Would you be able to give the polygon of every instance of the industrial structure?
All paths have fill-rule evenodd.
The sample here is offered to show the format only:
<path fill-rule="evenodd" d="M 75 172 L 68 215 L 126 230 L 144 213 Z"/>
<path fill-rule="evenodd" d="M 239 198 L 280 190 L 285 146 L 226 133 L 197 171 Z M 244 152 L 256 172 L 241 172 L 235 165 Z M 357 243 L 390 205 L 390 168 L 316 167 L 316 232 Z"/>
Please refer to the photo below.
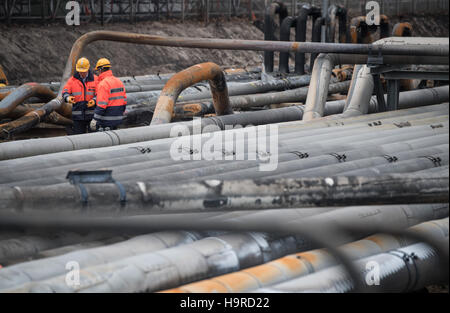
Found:
<path fill-rule="evenodd" d="M 170 37 L 102 30 L 86 33 L 74 43 L 59 82 L 25 83 L 20 86 L 7 85 L 6 75 L 0 93 L 0 292 L 162 292 L 167 293 L 232 292 L 413 292 L 438 284 L 448 284 L 449 251 L 449 133 L 448 38 L 412 37 L 414 25 L 403 22 L 393 24 L 387 15 L 381 16 L 379 25 L 370 25 L 364 16 L 351 16 L 346 7 L 324 1 L 316 4 L 281 1 L 263 4 L 264 40 Z M 122 77 L 128 101 L 124 124 L 117 130 L 69 136 L 64 135 L 71 122 L 72 106 L 62 98 L 62 88 L 74 72 L 75 63 L 85 47 L 95 41 L 110 41 L 155 46 L 254 51 L 261 51 L 264 56 L 261 68 L 234 69 L 210 62 L 195 65 L 177 73 Z M 28 1 L 6 1 L 10 19 L 21 16 Z M 68 263 L 80 267 L 79 282 L 67 283 Z M 138 17 L 142 5 L 154 6 L 154 1 L 126 1 Z M 379 266 L 378 283 L 368 283 L 369 264 Z M 180 9 L 174 1 L 156 1 L 169 7 L 167 14 Z M 229 10 L 237 8 L 237 1 L 223 1 Z M 115 1 L 114 10 L 120 16 L 121 1 Z M 183 1 L 190 8 L 203 1 Z M 60 1 L 52 1 L 55 18 Z"/>

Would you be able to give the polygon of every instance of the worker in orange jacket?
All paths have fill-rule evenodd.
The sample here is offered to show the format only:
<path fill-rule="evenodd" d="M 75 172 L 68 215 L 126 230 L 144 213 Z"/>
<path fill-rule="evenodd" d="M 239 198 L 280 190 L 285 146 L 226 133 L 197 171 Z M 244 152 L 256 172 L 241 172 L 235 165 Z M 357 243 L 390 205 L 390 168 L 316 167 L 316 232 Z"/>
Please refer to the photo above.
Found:
<path fill-rule="evenodd" d="M 97 82 L 97 78 L 90 68 L 90 64 L 88 58 L 80 58 L 76 64 L 76 72 L 67 82 L 63 89 L 63 97 L 66 102 L 72 104 L 72 113 L 73 129 L 72 127 L 73 134 L 82 134 L 90 131 L 89 125 L 94 115 L 95 101 Z"/>
<path fill-rule="evenodd" d="M 91 131 L 105 131 L 117 129 L 117 128 L 122 122 L 127 103 L 125 87 L 121 80 L 120 80 L 113 75 L 111 68 L 111 64 L 109 60 L 105 58 L 98 60 L 95 70 L 98 72 L 97 99 L 97 105 L 95 109 L 94 116 L 90 124 Z"/>

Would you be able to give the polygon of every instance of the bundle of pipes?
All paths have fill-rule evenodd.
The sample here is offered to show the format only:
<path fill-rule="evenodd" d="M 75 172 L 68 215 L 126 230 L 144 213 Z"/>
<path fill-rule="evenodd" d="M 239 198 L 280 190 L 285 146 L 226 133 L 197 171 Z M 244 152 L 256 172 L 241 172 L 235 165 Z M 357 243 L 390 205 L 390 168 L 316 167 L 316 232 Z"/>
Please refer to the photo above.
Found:
<path fill-rule="evenodd" d="M 194 293 L 219 292 L 223 293 L 234 292 L 260 292 L 269 291 L 273 292 L 294 291 L 287 287 L 294 285 L 294 278 L 297 283 L 295 291 L 307 291 L 301 288 L 299 277 L 313 277 L 309 275 L 337 265 L 337 261 L 324 249 L 319 249 L 287 256 L 265 264 L 206 280 L 182 286 L 175 289 L 163 291 L 169 293 L 179 292 L 184 293 Z M 347 244 L 339 248 L 353 259 L 361 259 L 408 246 L 418 242 L 413 238 L 384 234 L 377 234 L 358 241 Z M 449 218 L 427 222 L 409 228 L 408 232 L 415 232 L 430 237 L 439 242 L 448 242 L 449 224 Z M 422 283 L 398 291 L 411 291 L 425 287 Z M 312 291 L 316 292 L 320 289 L 316 285 Z M 402 280 L 401 283 L 407 283 L 407 280 Z M 324 281 L 317 278 L 316 282 Z M 368 290 L 374 293 L 375 289 Z M 382 291 L 386 291 L 385 286 Z"/>
<path fill-rule="evenodd" d="M 262 233 L 240 233 L 220 234 L 208 238 L 207 233 L 158 233 L 136 237 L 130 240 L 108 246 L 79 251 L 19 264 L 4 268 L 0 273 L 0 288 L 1 292 L 48 291 L 64 291 L 69 292 L 94 291 L 115 292 L 155 291 L 227 273 L 268 262 L 280 256 L 319 247 L 316 242 L 317 231 L 313 232 L 319 226 L 327 230 L 325 237 L 334 234 L 329 240 L 330 244 L 341 244 L 350 242 L 368 235 L 380 229 L 403 229 L 424 222 L 448 216 L 448 204 L 440 205 L 369 207 L 353 207 L 306 214 L 303 210 L 290 214 L 277 214 L 281 211 L 263 211 L 256 213 L 242 213 L 234 216 L 218 215 L 205 217 L 205 213 L 177 215 L 153 215 L 149 217 L 134 217 L 116 220 L 80 220 L 75 217 L 69 229 L 75 226 L 88 227 L 95 225 L 100 228 L 111 226 L 117 231 L 120 223 L 122 230 L 139 228 L 149 230 L 168 228 L 173 229 L 188 227 L 189 229 L 226 228 L 237 231 L 250 229 L 273 230 L 276 224 L 279 230 L 287 226 L 284 232 L 302 229 L 312 233 L 308 235 L 278 235 L 272 236 Z M 69 261 L 80 262 L 82 286 L 70 288 L 65 283 L 65 265 Z M 423 232 L 421 239 L 425 235 L 440 239 L 439 234 L 430 229 L 430 223 L 413 228 L 411 232 Z M 336 227 L 357 227 L 359 231 L 345 234 L 333 232 Z M 383 239 L 394 249 L 394 244 L 385 236 L 378 239 Z M 328 264 L 323 266 L 331 266 L 337 261 L 327 257 Z M 45 220 L 45 216 L 34 224 L 36 226 Z M 403 245 L 415 242 L 402 240 Z M 93 275 L 98 278 L 95 282 L 90 279 Z M 438 222 L 444 231 L 445 223 Z M 183 259 L 180 255 L 186 256 L 188 263 Z M 354 258 L 363 256 L 353 253 Z M 108 275 L 113 269 L 115 276 Z M 376 249 L 372 248 L 371 252 L 376 254 Z M 68 226 L 63 222 L 61 226 Z"/>
<path fill-rule="evenodd" d="M 0 143 L 0 160 L 25 157 L 34 155 L 91 148 L 112 146 L 118 144 L 122 145 L 136 142 L 152 140 L 170 137 L 171 127 L 182 127 L 187 126 L 192 133 L 192 123 L 183 123 L 144 127 L 107 132 L 47 139 L 24 140 L 19 142 L 12 142 Z M 209 125 L 215 125 L 225 130 L 225 125 L 239 125 L 243 126 L 252 125 L 258 125 L 298 120 L 302 120 L 304 108 L 300 107 L 281 108 L 262 112 L 251 112 L 226 116 L 202 119 L 202 131 L 207 133 L 215 130 L 204 128 Z M 419 90 L 410 92 L 400 93 L 400 98 L 399 107 L 404 108 L 441 103 L 448 101 L 448 86 L 438 88 Z M 325 115 L 341 113 L 344 109 L 345 103 L 340 101 L 328 103 L 325 108 Z M 370 112 L 376 112 L 377 108 L 377 100 L 372 98 L 368 104 Z M 256 105 L 263 97 L 254 96 L 255 102 L 250 102 L 251 105 Z M 296 96 L 298 91 L 293 91 L 292 95 Z M 291 93 L 286 93 L 286 97 L 290 97 Z M 270 93 L 268 96 L 273 97 Z"/>
<path fill-rule="evenodd" d="M 195 194 L 196 186 L 205 191 L 205 186 L 194 181 L 271 178 L 294 178 L 338 176 L 375 176 L 425 171 L 422 179 L 412 178 L 412 185 L 406 176 L 400 185 L 396 177 L 385 181 L 387 187 L 393 185 L 392 192 L 404 183 L 413 188 L 407 196 L 412 201 L 442 201 L 448 187 L 448 179 L 442 166 L 448 166 L 448 104 L 329 121 L 293 122 L 278 125 L 278 132 L 271 132 L 270 127 L 251 127 L 206 134 L 158 140 L 122 146 L 62 153 L 0 162 L 1 184 L 16 188 L 2 188 L 2 209 L 45 209 L 50 202 L 57 207 L 63 203 L 68 210 L 79 210 L 81 206 L 77 187 L 66 182 L 66 175 L 69 170 L 79 168 L 90 170 L 111 167 L 116 180 L 124 184 L 127 192 L 127 202 L 124 207 L 117 200 L 117 186 L 104 184 L 86 186 L 93 206 L 98 205 L 110 212 L 123 208 L 137 212 L 166 210 L 170 212 L 182 209 L 188 210 L 255 209 L 271 206 L 283 207 L 292 202 L 293 206 L 306 204 L 310 196 L 316 197 L 315 205 L 324 205 L 319 194 L 314 193 L 314 186 L 327 187 L 326 180 L 310 180 L 320 185 L 311 185 L 311 195 L 302 197 L 282 197 L 267 191 L 264 197 L 254 196 L 243 199 L 213 193 L 215 185 L 205 194 Z M 359 192 L 359 201 L 384 201 L 383 191 L 377 186 L 368 184 L 379 178 L 363 180 L 379 194 L 379 199 L 373 199 L 355 180 L 356 186 L 343 180 L 333 180 L 334 192 L 344 191 L 346 187 Z M 179 193 L 170 188 L 177 197 L 186 198 L 186 201 L 173 201 L 173 196 L 165 198 L 165 186 L 159 194 L 155 186 L 164 183 L 187 183 L 186 187 L 179 186 Z M 276 145 L 259 146 L 254 138 L 263 131 L 269 141 L 278 139 Z M 207 143 L 214 148 L 215 153 L 211 159 L 202 157 Z M 248 182 L 235 182 L 240 192 L 253 185 Z M 207 195 L 217 197 L 217 203 L 210 207 Z M 432 185 L 439 194 L 425 193 Z M 403 201 L 401 190 L 397 200 L 388 197 L 388 201 Z M 255 158 L 251 159 L 252 150 L 259 152 Z M 224 155 L 231 156 L 233 162 L 224 160 Z M 427 177 L 436 174 L 445 175 L 441 178 Z M 232 147 L 227 144 L 234 141 L 234 135 L 238 139 Z M 142 197 L 142 193 L 154 196 Z M 282 181 L 279 188 L 285 188 Z M 347 197 L 341 201 L 351 201 Z M 197 143 L 192 147 L 191 140 Z M 412 195 L 419 189 L 420 193 Z"/>
<path fill-rule="evenodd" d="M 355 53 L 363 57 L 356 61 L 365 63 L 369 57 L 363 55 L 371 52 L 373 48 L 371 45 L 346 44 L 309 43 L 287 42 L 234 40 L 220 39 L 184 38 L 173 38 L 118 32 L 99 31 L 85 34 L 78 39 L 74 44 L 63 74 L 60 87 L 64 85 L 74 71 L 74 60 L 78 59 L 85 45 L 98 40 L 104 40 L 163 46 L 171 46 L 196 48 L 240 50 L 248 50 L 294 52 L 298 53 L 307 52 L 319 53 L 323 52 L 332 53 L 346 53 L 340 59 L 345 63 L 353 63 Z M 448 63 L 448 42 L 447 45 L 411 45 L 407 47 L 401 46 L 378 46 L 378 51 L 386 56 L 384 61 L 390 64 L 409 64 L 413 63 L 444 64 Z M 29 113 L 19 119 L 2 126 L 0 129 L 3 136 L 8 135 L 29 129 L 38 123 L 54 110 L 64 116 L 70 116 L 72 108 L 61 99 L 62 88 L 59 89 L 58 98 L 52 100 L 39 109 Z"/>

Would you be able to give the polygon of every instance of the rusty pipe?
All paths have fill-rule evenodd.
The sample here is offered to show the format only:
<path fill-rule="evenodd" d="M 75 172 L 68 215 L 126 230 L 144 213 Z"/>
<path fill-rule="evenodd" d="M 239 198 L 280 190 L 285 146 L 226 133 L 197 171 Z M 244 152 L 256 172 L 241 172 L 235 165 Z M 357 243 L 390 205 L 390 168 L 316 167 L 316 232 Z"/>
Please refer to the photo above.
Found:
<path fill-rule="evenodd" d="M 405 23 L 398 23 L 394 25 L 392 33 L 392 36 L 397 37 L 412 37 L 413 27 L 410 23 L 406 22 L 403 22 Z"/>
<path fill-rule="evenodd" d="M 256 290 L 262 286 L 264 287 L 303 276 L 337 265 L 336 261 L 330 253 L 324 249 L 318 249 L 314 250 L 302 252 L 291 255 L 263 264 L 232 273 L 193 283 L 187 285 L 183 285 L 173 289 L 162 291 L 164 293 L 178 293 L 221 292 L 225 293 L 232 292 L 247 292 Z M 379 233 L 355 242 L 347 243 L 339 248 L 351 256 L 352 259 L 360 259 L 383 252 L 407 246 L 418 241 L 402 236 L 390 235 Z M 430 236 L 437 239 L 444 240 L 448 231 L 448 218 L 445 219 L 429 221 L 411 227 L 407 230 L 425 235 Z"/>
<path fill-rule="evenodd" d="M 20 118 L 28 113 L 33 111 L 38 108 L 42 107 L 45 104 L 41 103 L 38 103 L 34 104 L 23 104 L 18 106 L 11 112 L 8 115 L 9 118 L 14 119 Z M 45 122 L 54 124 L 59 125 L 69 126 L 73 125 L 73 121 L 72 120 L 65 117 L 64 117 L 56 112 L 51 112 L 44 120 Z"/>
<path fill-rule="evenodd" d="M 13 91 L 8 90 L 10 91 L 0 92 L 0 100 L 2 100 L 12 92 Z"/>
<path fill-rule="evenodd" d="M 165 46 L 193 48 L 262 51 L 299 52 L 312 53 L 310 52 L 321 53 L 325 52 L 330 53 L 363 54 L 368 54 L 372 48 L 372 45 L 350 44 L 341 44 L 298 42 L 287 42 L 256 40 L 242 40 L 199 38 L 166 37 L 142 34 L 110 31 L 94 31 L 85 34 L 76 40 L 73 46 L 62 77 L 61 86 L 67 81 L 74 72 L 75 64 L 85 46 L 95 41 L 101 40 L 160 46 Z M 382 47 L 381 52 L 385 55 L 410 55 L 433 56 L 448 56 L 450 48 L 442 46 L 430 46 L 426 47 L 418 45 L 406 48 L 401 46 L 392 47 Z M 59 95 L 61 95 L 62 87 L 60 87 Z"/>
<path fill-rule="evenodd" d="M 202 81 L 208 80 L 212 94 L 216 115 L 223 115 L 234 114 L 229 101 L 228 90 L 225 77 L 223 72 L 217 64 L 211 62 L 195 65 L 174 75 L 166 84 L 159 97 L 151 123 L 153 125 L 169 123 L 171 121 L 174 111 L 174 106 L 178 97 L 183 90 L 192 85 Z"/>
<path fill-rule="evenodd" d="M 49 101 L 55 97 L 54 92 L 49 88 L 41 85 L 37 83 L 27 83 L 22 85 L 7 95 L 0 103 L 0 118 L 5 117 L 10 113 L 20 104 L 25 100 L 31 97 L 37 97 L 44 101 Z"/>
<path fill-rule="evenodd" d="M 354 67 L 350 65 L 346 65 L 339 68 L 333 69 L 332 72 L 333 77 L 334 77 L 340 81 L 340 82 L 345 81 L 351 78 L 353 73 L 353 69 Z"/>
<path fill-rule="evenodd" d="M 71 106 L 63 101 L 61 96 L 63 87 L 74 71 L 76 61 L 79 57 L 85 46 L 93 42 L 101 40 L 160 46 L 165 46 L 193 48 L 236 50 L 267 51 L 321 53 L 367 54 L 373 49 L 372 45 L 338 44 L 329 43 L 287 42 L 256 40 L 241 40 L 198 38 L 166 37 L 132 33 L 108 31 L 94 31 L 82 35 L 74 44 L 65 67 L 61 81 L 58 97 L 47 103 L 43 108 L 29 113 L 20 119 L 11 124 L 0 126 L 0 137 L 4 137 L 12 133 L 22 131 L 29 129 L 54 110 L 66 117 L 71 115 Z M 405 47 L 397 45 L 398 46 L 385 46 L 379 47 L 379 51 L 385 55 L 425 56 L 436 56 L 448 61 L 449 46 L 436 45 L 422 46 L 418 45 Z"/>
<path fill-rule="evenodd" d="M 372 42 L 373 40 L 371 34 L 370 34 L 368 25 L 366 23 L 366 17 L 364 16 L 360 16 L 352 19 L 350 23 L 350 34 L 351 42 L 354 44 L 362 44 L 360 43 L 368 44 Z"/>

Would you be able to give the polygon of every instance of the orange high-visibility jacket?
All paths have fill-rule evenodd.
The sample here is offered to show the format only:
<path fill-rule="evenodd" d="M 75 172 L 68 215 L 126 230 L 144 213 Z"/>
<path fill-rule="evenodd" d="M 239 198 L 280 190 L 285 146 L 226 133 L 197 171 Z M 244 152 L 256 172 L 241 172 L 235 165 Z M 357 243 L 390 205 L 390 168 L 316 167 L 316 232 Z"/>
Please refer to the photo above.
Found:
<path fill-rule="evenodd" d="M 72 120 L 86 120 L 88 121 L 92 119 L 94 114 L 94 108 L 88 108 L 87 106 L 88 102 L 94 98 L 96 94 L 97 83 L 98 79 L 96 75 L 94 75 L 92 71 L 89 71 L 84 83 L 81 77 L 77 71 L 74 76 L 69 79 L 63 90 L 63 96 L 65 100 L 67 96 L 75 96 L 75 102 L 72 107 Z"/>
<path fill-rule="evenodd" d="M 97 90 L 97 106 L 95 109 L 94 119 L 99 123 L 100 127 L 115 127 L 121 124 L 123 119 L 123 114 L 125 110 L 127 102 L 126 99 L 126 93 L 124 84 L 118 78 L 114 77 L 112 71 L 110 70 L 99 75 Z"/>

